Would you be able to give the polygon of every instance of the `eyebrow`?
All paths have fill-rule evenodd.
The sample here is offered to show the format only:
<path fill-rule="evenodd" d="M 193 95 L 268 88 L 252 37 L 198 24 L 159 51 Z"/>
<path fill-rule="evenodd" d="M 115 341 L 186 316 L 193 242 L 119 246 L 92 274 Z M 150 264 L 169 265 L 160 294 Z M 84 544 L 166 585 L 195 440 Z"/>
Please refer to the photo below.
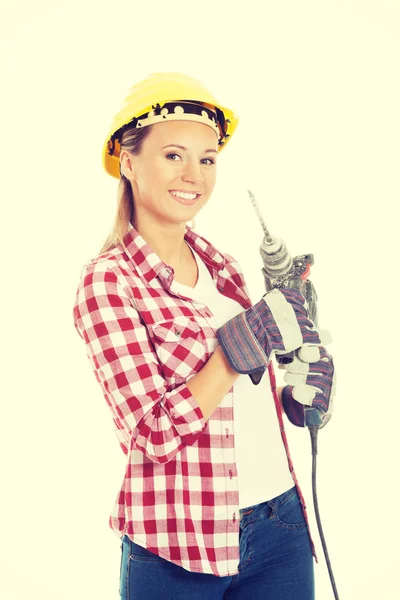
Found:
<path fill-rule="evenodd" d="M 170 146 L 172 146 L 183 149 L 183 150 L 187 150 L 187 147 L 181 145 L 173 144 L 169 144 L 165 146 L 161 149 L 164 149 Z M 215 149 L 208 149 L 203 152 L 209 153 L 210 152 L 218 153 L 217 152 Z"/>

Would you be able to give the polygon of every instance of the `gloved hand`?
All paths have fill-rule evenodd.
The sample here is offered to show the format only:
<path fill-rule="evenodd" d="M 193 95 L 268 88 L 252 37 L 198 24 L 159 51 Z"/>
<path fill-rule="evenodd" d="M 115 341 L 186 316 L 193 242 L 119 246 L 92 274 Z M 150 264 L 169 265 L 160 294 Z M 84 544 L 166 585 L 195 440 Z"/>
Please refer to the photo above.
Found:
<path fill-rule="evenodd" d="M 303 347 L 298 350 L 292 363 L 279 366 L 286 371 L 284 379 L 289 385 L 282 390 L 282 403 L 285 413 L 292 424 L 301 427 L 306 427 L 306 415 L 307 407 L 317 408 L 321 412 L 322 428 L 330 420 L 333 410 L 333 398 L 336 392 L 336 370 L 334 366 L 332 356 L 327 353 L 324 347 L 313 346 L 315 347 Z"/>
<path fill-rule="evenodd" d="M 309 319 L 303 296 L 296 289 L 273 289 L 266 293 L 259 302 L 229 320 L 217 330 L 216 335 L 232 369 L 239 373 L 248 374 L 265 369 L 271 360 L 272 354 L 285 354 L 299 348 L 304 344 L 313 345 L 321 345 L 321 340 L 318 332 L 314 327 L 314 323 Z"/>

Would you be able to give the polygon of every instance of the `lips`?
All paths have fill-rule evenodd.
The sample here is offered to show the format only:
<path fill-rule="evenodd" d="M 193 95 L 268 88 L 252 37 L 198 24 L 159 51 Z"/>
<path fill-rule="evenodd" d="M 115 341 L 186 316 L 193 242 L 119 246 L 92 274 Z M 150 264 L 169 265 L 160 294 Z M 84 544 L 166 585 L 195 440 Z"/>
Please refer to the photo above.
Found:
<path fill-rule="evenodd" d="M 195 196 L 197 197 L 192 200 L 190 199 L 181 198 L 174 195 L 169 190 L 170 195 L 178 202 L 185 205 L 192 205 L 197 202 L 201 195 Z"/>

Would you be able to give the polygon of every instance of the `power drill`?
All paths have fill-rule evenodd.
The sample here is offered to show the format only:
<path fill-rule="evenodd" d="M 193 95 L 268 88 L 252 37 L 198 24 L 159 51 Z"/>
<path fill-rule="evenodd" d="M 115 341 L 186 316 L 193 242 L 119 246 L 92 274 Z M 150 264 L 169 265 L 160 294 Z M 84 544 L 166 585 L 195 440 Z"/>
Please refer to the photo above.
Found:
<path fill-rule="evenodd" d="M 313 254 L 300 255 L 292 259 L 283 240 L 272 236 L 268 230 L 258 208 L 254 195 L 249 189 L 248 192 L 264 231 L 265 236 L 259 250 L 263 261 L 263 272 L 266 290 L 269 291 L 275 288 L 292 288 L 300 292 L 305 299 L 309 316 L 317 328 L 317 295 L 312 282 L 308 280 L 310 269 L 314 262 Z M 312 469 L 312 484 L 314 508 L 319 532 L 334 595 L 335 599 L 339 600 L 337 589 L 322 528 L 319 512 L 316 488 L 316 471 L 317 437 L 319 429 L 325 426 L 330 419 L 332 415 L 324 415 L 317 407 L 304 406 L 305 416 L 305 425 L 308 427 L 311 439 L 313 460 Z M 293 362 L 295 353 L 293 351 L 284 355 L 277 356 L 277 361 L 282 364 L 287 364 Z"/>
<path fill-rule="evenodd" d="M 263 219 L 254 196 L 251 191 L 247 190 L 265 234 L 263 241 L 260 246 L 260 252 L 263 263 L 262 271 L 264 278 L 266 290 L 289 288 L 296 289 L 305 298 L 307 311 L 316 328 L 318 328 L 317 319 L 317 296 L 314 285 L 308 278 L 311 267 L 314 263 L 314 256 L 310 254 L 300 255 L 292 259 L 283 240 L 270 234 Z M 325 415 L 316 407 L 304 406 L 305 414 L 305 423 L 307 427 L 324 427 L 330 419 L 331 415 Z M 287 364 L 293 362 L 295 353 L 293 351 L 284 355 L 276 356 L 277 361 L 282 364 Z"/>

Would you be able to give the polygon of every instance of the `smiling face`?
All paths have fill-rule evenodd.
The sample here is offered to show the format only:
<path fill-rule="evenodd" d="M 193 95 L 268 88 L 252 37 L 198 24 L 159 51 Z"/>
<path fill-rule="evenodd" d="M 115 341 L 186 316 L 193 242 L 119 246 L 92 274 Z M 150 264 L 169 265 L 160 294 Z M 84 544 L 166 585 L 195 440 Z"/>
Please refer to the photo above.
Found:
<path fill-rule="evenodd" d="M 216 167 L 218 143 L 216 132 L 208 125 L 191 121 L 170 121 L 153 125 L 151 132 L 144 140 L 140 155 L 133 155 L 123 150 L 120 157 L 121 168 L 131 183 L 134 196 L 135 222 L 139 223 L 144 220 L 155 219 L 159 222 L 168 222 L 179 224 L 192 220 L 209 199 L 216 182 Z M 177 199 L 171 194 L 171 190 L 201 193 L 193 202 Z M 177 148 L 176 144 L 185 148 Z"/>

